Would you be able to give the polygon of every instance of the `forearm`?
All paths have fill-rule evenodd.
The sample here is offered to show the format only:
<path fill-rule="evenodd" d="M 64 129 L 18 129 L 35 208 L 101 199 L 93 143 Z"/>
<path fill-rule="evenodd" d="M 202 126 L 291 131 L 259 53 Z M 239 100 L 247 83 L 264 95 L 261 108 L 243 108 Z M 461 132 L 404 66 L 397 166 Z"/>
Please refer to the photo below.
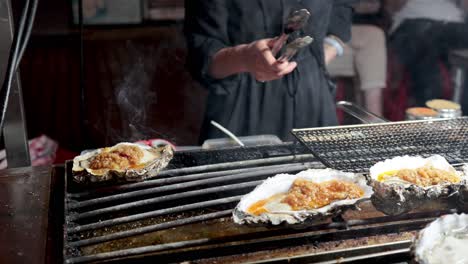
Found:
<path fill-rule="evenodd" d="M 337 52 L 336 48 L 327 44 L 324 44 L 324 54 L 325 64 L 327 65 L 337 57 Z"/>
<path fill-rule="evenodd" d="M 238 45 L 238 46 L 226 48 L 220 50 L 213 56 L 209 71 L 210 76 L 215 79 L 222 79 L 235 74 L 246 72 L 247 70 L 245 63 L 245 55 L 244 55 L 247 45 Z"/>
<path fill-rule="evenodd" d="M 275 80 L 280 78 L 290 73 L 296 68 L 297 64 L 296 62 L 278 62 L 270 50 L 275 43 L 270 39 L 261 39 L 248 44 L 235 46 L 235 47 L 224 48 L 215 53 L 211 60 L 208 72 L 212 79 L 222 79 L 235 74 L 242 73 L 249 73 L 257 80 L 261 82 Z"/>

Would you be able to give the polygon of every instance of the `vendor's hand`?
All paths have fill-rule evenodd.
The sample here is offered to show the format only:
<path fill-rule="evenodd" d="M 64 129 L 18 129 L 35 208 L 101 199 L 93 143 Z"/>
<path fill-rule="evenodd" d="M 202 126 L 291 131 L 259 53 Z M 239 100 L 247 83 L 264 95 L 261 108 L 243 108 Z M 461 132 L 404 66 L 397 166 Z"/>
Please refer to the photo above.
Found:
<path fill-rule="evenodd" d="M 336 58 L 338 53 L 337 52 L 336 48 L 330 45 L 326 44 L 324 44 L 324 48 L 325 64 L 327 65 L 333 60 Z"/>
<path fill-rule="evenodd" d="M 273 46 L 275 39 L 263 39 L 254 42 L 245 46 L 243 54 L 245 66 L 246 71 L 250 73 L 254 76 L 256 80 L 264 82 L 265 81 L 270 81 L 282 78 L 284 76 L 292 72 L 297 66 L 297 62 L 281 62 L 277 61 L 273 54 L 271 50 Z"/>

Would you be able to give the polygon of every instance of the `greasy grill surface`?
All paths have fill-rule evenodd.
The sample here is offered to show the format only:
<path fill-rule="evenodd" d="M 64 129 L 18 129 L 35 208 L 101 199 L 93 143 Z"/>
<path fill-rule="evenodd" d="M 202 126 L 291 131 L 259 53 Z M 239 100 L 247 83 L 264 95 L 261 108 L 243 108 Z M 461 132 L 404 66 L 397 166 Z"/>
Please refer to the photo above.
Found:
<path fill-rule="evenodd" d="M 421 228 L 441 214 L 449 212 L 453 201 L 445 201 L 441 203 L 428 205 L 420 211 L 397 217 L 387 217 L 376 211 L 370 203 L 362 204 L 362 211 L 349 211 L 338 219 L 328 219 L 308 225 L 291 227 L 239 226 L 231 221 L 232 210 L 243 195 L 251 191 L 266 178 L 279 173 L 293 173 L 310 168 L 323 168 L 322 164 L 318 162 L 300 146 L 288 144 L 267 147 L 226 149 L 217 151 L 198 151 L 177 153 L 170 167 L 157 178 L 143 182 L 123 184 L 114 186 L 86 187 L 76 185 L 71 179 L 71 164 L 67 164 L 64 255 L 65 263 L 112 262 L 140 263 L 141 258 L 158 263 L 190 261 L 204 263 L 260 262 L 266 260 L 282 263 L 286 261 L 297 263 L 342 260 L 374 262 L 380 260 L 405 261 L 409 259 L 409 248 L 412 232 Z"/>
<path fill-rule="evenodd" d="M 406 155 L 416 155 L 427 156 L 435 154 L 443 155 L 452 164 L 459 163 L 468 160 L 468 154 L 466 146 L 468 138 L 468 117 L 463 118 L 431 121 L 415 121 L 380 124 L 347 126 L 327 128 L 299 129 L 292 131 L 294 135 L 311 150 L 314 155 L 327 166 L 340 170 L 359 172 L 364 172 L 377 162 L 397 156 Z"/>

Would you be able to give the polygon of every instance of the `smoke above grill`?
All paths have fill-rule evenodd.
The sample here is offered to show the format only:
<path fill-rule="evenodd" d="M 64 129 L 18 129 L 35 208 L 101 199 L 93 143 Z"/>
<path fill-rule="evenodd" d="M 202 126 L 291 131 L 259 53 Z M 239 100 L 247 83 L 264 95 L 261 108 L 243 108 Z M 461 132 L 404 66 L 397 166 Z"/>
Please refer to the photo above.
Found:
<path fill-rule="evenodd" d="M 123 72 L 124 78 L 122 82 L 115 90 L 115 94 L 117 105 L 121 113 L 122 120 L 122 124 L 128 126 L 130 132 L 128 140 L 140 140 L 154 133 L 151 128 L 145 126 L 147 119 L 147 112 L 152 103 L 158 99 L 154 89 L 151 89 L 151 76 L 154 76 L 155 67 L 151 60 L 144 60 L 142 54 L 130 43 L 127 44 L 128 52 L 130 52 L 130 58 L 134 59 L 125 66 Z"/>

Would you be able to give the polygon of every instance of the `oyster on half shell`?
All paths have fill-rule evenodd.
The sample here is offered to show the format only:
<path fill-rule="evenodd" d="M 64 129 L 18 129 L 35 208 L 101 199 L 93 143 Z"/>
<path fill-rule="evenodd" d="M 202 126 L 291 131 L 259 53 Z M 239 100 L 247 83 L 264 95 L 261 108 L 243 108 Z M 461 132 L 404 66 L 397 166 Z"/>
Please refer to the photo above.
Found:
<path fill-rule="evenodd" d="M 380 162 L 370 168 L 370 182 L 374 190 L 374 194 L 371 199 L 374 206 L 379 210 L 388 215 L 396 215 L 408 212 L 431 200 L 457 195 L 461 187 L 466 185 L 468 181 L 466 173 L 455 170 L 455 168 L 449 164 L 445 158 L 439 155 L 435 155 L 427 158 L 406 156 L 398 157 Z"/>
<path fill-rule="evenodd" d="M 129 143 L 120 143 L 112 147 L 98 149 L 81 155 L 74 158 L 72 171 L 74 180 L 81 183 L 90 182 L 101 182 L 114 180 L 117 181 L 139 181 L 156 176 L 160 171 L 168 165 L 173 156 L 173 151 L 172 147 L 168 145 L 156 148 L 139 144 Z"/>
<path fill-rule="evenodd" d="M 366 184 L 366 178 L 362 175 L 344 172 L 328 169 L 322 170 L 309 170 L 303 171 L 295 175 L 285 174 L 280 174 L 273 177 L 269 178 L 251 192 L 243 197 L 233 212 L 233 219 L 236 224 L 269 224 L 278 225 L 282 223 L 293 224 L 300 224 L 309 221 L 318 220 L 327 217 L 332 217 L 337 215 L 350 208 L 356 208 L 359 203 L 370 198 L 372 194 L 372 188 Z M 320 204 L 317 200 L 311 199 L 312 195 L 308 192 L 302 192 L 299 196 L 288 196 L 297 184 L 310 184 L 314 186 L 331 186 L 336 183 L 338 187 L 336 192 L 340 195 L 348 196 L 354 190 L 358 190 L 359 195 L 353 197 L 348 199 L 346 197 L 329 200 L 330 202 Z M 314 204 L 314 209 L 306 209 L 294 210 L 295 205 L 291 205 L 290 200 L 291 197 L 299 204 L 303 203 Z M 298 187 L 302 190 L 309 190 L 306 188 Z M 322 198 L 322 202 L 326 200 L 328 198 Z M 352 190 L 346 194 L 344 191 Z"/>
<path fill-rule="evenodd" d="M 412 253 L 416 263 L 425 264 L 464 264 L 468 263 L 468 215 L 464 214 L 453 214 L 443 216 L 431 223 L 418 234 L 412 245 Z"/>

